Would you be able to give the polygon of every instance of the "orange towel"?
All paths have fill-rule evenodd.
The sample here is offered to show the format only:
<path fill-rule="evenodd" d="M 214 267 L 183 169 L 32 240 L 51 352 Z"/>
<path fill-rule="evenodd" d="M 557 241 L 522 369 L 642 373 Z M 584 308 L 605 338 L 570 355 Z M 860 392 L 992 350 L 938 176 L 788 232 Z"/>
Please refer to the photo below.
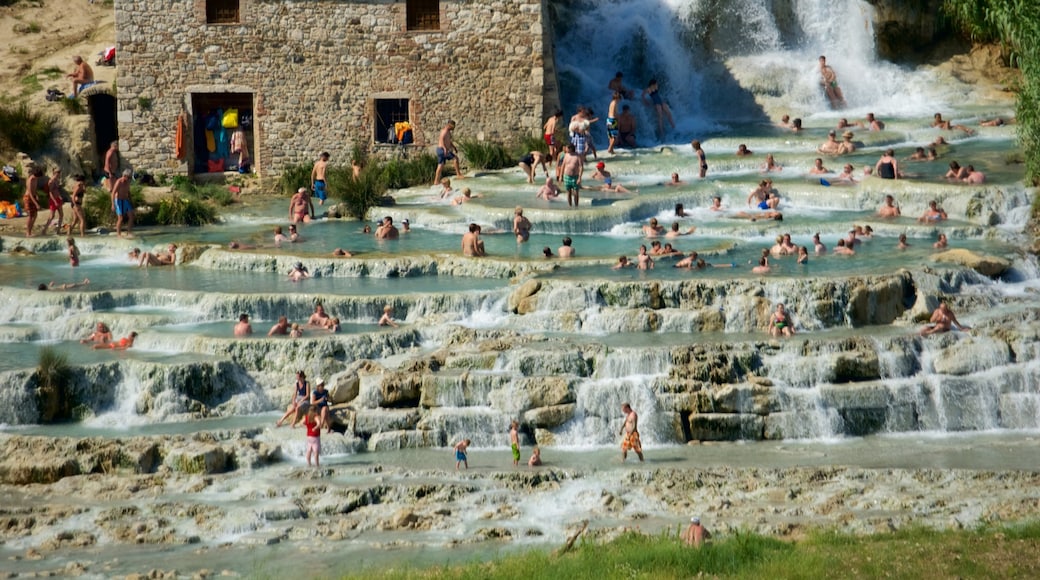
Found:
<path fill-rule="evenodd" d="M 177 117 L 177 122 L 175 140 L 175 157 L 180 160 L 185 159 L 186 155 L 185 135 L 187 122 L 186 113 L 182 113 Z"/>

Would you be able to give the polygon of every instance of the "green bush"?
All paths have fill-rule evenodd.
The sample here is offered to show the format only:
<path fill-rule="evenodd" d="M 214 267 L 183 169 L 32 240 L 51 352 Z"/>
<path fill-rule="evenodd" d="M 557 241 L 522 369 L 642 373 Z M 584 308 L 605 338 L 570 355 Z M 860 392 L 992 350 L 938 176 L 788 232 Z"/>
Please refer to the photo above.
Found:
<path fill-rule="evenodd" d="M 299 188 L 304 187 L 309 188 L 312 169 L 311 165 L 298 164 L 285 167 L 282 172 L 279 182 L 279 187 L 285 195 L 292 195 L 296 193 Z"/>
<path fill-rule="evenodd" d="M 17 105 L 6 105 L 0 104 L 0 149 L 12 149 L 32 155 L 44 149 L 50 142 L 55 132 L 56 122 L 53 117 L 33 110 L 25 103 Z"/>
<path fill-rule="evenodd" d="M 525 156 L 532 151 L 537 151 L 548 156 L 549 149 L 543 137 L 529 135 L 522 138 L 510 148 L 510 152 L 515 160 L 518 160 Z"/>
<path fill-rule="evenodd" d="M 172 180 L 172 189 L 177 192 L 181 193 L 183 197 L 197 201 L 208 201 L 223 207 L 229 206 L 235 202 L 234 196 L 225 185 L 215 184 L 198 185 L 186 176 L 174 176 Z"/>
<path fill-rule="evenodd" d="M 84 208 L 84 213 L 86 220 L 86 227 L 114 227 L 116 220 L 115 212 L 112 210 L 111 195 L 106 189 L 98 187 L 90 187 L 85 195 Z M 135 183 L 131 188 L 131 202 L 135 210 L 135 225 L 152 225 L 156 223 L 156 217 L 146 204 L 142 187 Z"/>
<path fill-rule="evenodd" d="M 379 166 L 369 166 L 362 170 L 357 179 L 353 177 L 352 168 L 330 167 L 326 175 L 329 191 L 340 198 L 351 216 L 364 221 L 370 209 L 378 205 L 386 191 L 386 186 Z"/>
<path fill-rule="evenodd" d="M 430 183 L 436 171 L 437 163 L 436 157 L 428 153 L 424 152 L 416 156 L 403 160 L 395 159 L 378 166 L 386 187 L 390 189 L 402 189 Z"/>
<path fill-rule="evenodd" d="M 199 226 L 215 222 L 217 215 L 215 209 L 203 200 L 189 196 L 180 196 L 172 195 L 159 201 L 156 213 L 155 220 L 159 225 L 178 225 Z"/>
<path fill-rule="evenodd" d="M 501 169 L 515 165 L 516 161 L 510 153 L 504 146 L 498 143 L 483 141 L 464 140 L 458 143 L 459 148 L 466 160 L 468 167 L 472 169 Z"/>
<path fill-rule="evenodd" d="M 68 392 L 68 384 L 71 379 L 71 372 L 66 355 L 62 353 L 53 347 L 47 346 L 40 349 L 36 374 L 38 389 L 37 394 L 42 423 L 68 419 L 72 406 L 72 401 Z"/>

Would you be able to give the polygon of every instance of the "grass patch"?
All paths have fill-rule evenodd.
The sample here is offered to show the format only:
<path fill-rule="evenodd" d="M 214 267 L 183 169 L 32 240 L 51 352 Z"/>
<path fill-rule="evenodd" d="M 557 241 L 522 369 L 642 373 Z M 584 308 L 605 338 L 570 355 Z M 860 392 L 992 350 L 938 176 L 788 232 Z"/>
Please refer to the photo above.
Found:
<path fill-rule="evenodd" d="M 86 220 L 86 227 L 92 228 L 100 226 L 110 228 L 114 227 L 117 218 L 112 208 L 111 195 L 106 189 L 98 187 L 90 187 L 86 193 L 83 207 Z M 134 225 L 152 225 L 156 223 L 155 214 L 145 202 L 142 186 L 133 183 L 130 194 L 131 202 L 135 210 Z"/>
<path fill-rule="evenodd" d="M 515 165 L 516 161 L 507 149 L 499 143 L 484 141 L 464 140 L 459 142 L 458 146 L 466 161 L 469 168 L 486 170 L 501 169 Z"/>
<path fill-rule="evenodd" d="M 37 75 L 42 76 L 48 79 L 55 79 L 60 77 L 65 73 L 62 69 L 56 66 L 52 66 L 42 69 Z"/>
<path fill-rule="evenodd" d="M 54 118 L 46 114 L 32 110 L 25 102 L 17 105 L 0 105 L 0 150 L 13 150 L 23 152 L 32 155 L 44 149 L 50 142 L 54 134 L 56 123 Z"/>
<path fill-rule="evenodd" d="M 386 192 L 386 186 L 379 165 L 365 167 L 355 180 L 352 168 L 330 168 L 327 172 L 327 179 L 329 191 L 334 192 L 342 201 L 351 216 L 364 221 L 370 209 L 378 205 Z"/>
<path fill-rule="evenodd" d="M 25 95 L 32 94 L 43 90 L 43 86 L 37 74 L 30 74 L 19 80 L 22 87 L 22 94 Z"/>
<path fill-rule="evenodd" d="M 82 101 L 77 98 L 73 99 L 65 98 L 61 98 L 60 101 L 62 107 L 68 115 L 80 115 L 86 113 L 86 108 Z"/>
<path fill-rule="evenodd" d="M 199 226 L 212 223 L 218 218 L 214 207 L 202 200 L 195 197 L 173 195 L 160 200 L 157 207 L 155 221 L 160 225 L 176 225 Z"/>
<path fill-rule="evenodd" d="M 814 533 L 802 540 L 790 542 L 755 534 L 739 532 L 700 549 L 693 549 L 681 544 L 674 533 L 650 536 L 630 532 L 606 544 L 583 542 L 564 555 L 555 556 L 543 551 L 519 553 L 491 561 L 424 569 L 408 568 L 367 572 L 345 578 L 424 579 L 493 579 L 555 580 L 559 577 L 602 580 L 628 578 L 663 580 L 700 577 L 765 578 L 876 578 L 880 577 L 911 578 L 1032 578 L 1040 575 L 1040 524 L 1030 523 L 1011 527 L 961 531 L 941 531 L 913 528 L 896 532 L 862 536 L 825 532 Z"/>
<path fill-rule="evenodd" d="M 284 168 L 279 180 L 279 186 L 283 193 L 290 196 L 296 193 L 300 187 L 309 188 L 310 184 L 310 178 L 312 169 L 312 165 L 297 164 L 299 165 L 291 165 Z"/>
<path fill-rule="evenodd" d="M 402 189 L 430 183 L 436 171 L 437 163 L 436 157 L 428 153 L 424 152 L 407 159 L 395 159 L 379 165 L 383 180 L 388 189 Z"/>
<path fill-rule="evenodd" d="M 72 406 L 68 392 L 68 384 L 71 378 L 71 372 L 66 355 L 54 347 L 46 346 L 39 351 L 38 365 L 36 372 L 39 408 L 41 412 L 41 421 L 48 422 L 67 419 Z"/>

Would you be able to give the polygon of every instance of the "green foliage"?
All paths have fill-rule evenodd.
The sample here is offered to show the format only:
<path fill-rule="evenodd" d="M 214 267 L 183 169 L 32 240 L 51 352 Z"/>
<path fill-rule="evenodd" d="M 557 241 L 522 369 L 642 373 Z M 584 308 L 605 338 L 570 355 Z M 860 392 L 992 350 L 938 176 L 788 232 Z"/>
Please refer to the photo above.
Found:
<path fill-rule="evenodd" d="M 1018 91 L 1018 101 L 1016 110 L 1017 126 L 1016 135 L 1024 152 L 1027 177 L 1035 183 L 1040 182 L 1040 44 L 1036 40 L 1040 35 L 1040 10 L 1036 9 L 1036 0 L 945 0 L 943 7 L 945 13 L 971 39 L 982 42 L 1000 42 L 1012 65 L 1021 68 L 1022 81 Z"/>
<path fill-rule="evenodd" d="M 518 160 L 532 151 L 538 151 L 548 156 L 549 149 L 543 137 L 537 136 L 527 135 L 511 147 L 510 151 L 514 159 Z"/>
<path fill-rule="evenodd" d="M 195 197 L 173 195 L 160 200 L 156 213 L 156 222 L 160 225 L 177 225 L 200 226 L 216 221 L 217 215 L 215 209 L 204 201 Z"/>
<path fill-rule="evenodd" d="M 177 192 L 181 193 L 183 197 L 197 201 L 208 201 L 223 207 L 229 206 L 235 202 L 233 194 L 228 190 L 227 186 L 218 184 L 209 184 L 201 185 L 194 183 L 189 177 L 177 175 L 172 178 L 172 189 Z"/>
<path fill-rule="evenodd" d="M 387 188 L 392 189 L 402 189 L 417 186 L 431 182 L 436 171 L 437 161 L 433 155 L 425 153 L 405 159 L 395 159 L 381 165 L 380 173 Z"/>
<path fill-rule="evenodd" d="M 516 161 L 502 144 L 484 141 L 464 140 L 459 142 L 458 146 L 466 160 L 469 167 L 473 169 L 501 169 L 515 165 Z"/>
<path fill-rule="evenodd" d="M 282 172 L 279 182 L 279 187 L 285 195 L 294 195 L 300 187 L 305 187 L 309 188 L 312 168 L 310 165 L 299 164 L 285 167 Z"/>
<path fill-rule="evenodd" d="M 148 97 L 143 97 L 138 97 L 138 108 L 142 111 L 150 111 L 152 108 L 152 99 Z"/>
<path fill-rule="evenodd" d="M 367 147 L 363 141 L 358 140 L 354 142 L 351 151 L 351 163 L 364 167 L 368 165 L 369 155 Z"/>
<path fill-rule="evenodd" d="M 40 349 L 36 374 L 38 390 L 37 394 L 41 413 L 40 419 L 44 422 L 67 419 L 72 406 L 72 402 L 68 394 L 68 384 L 71 379 L 71 372 L 66 355 L 60 352 L 54 347 L 47 346 Z"/>
<path fill-rule="evenodd" d="M 86 113 L 86 109 L 81 100 L 77 98 L 73 99 L 63 98 L 59 101 L 68 115 L 80 115 Z"/>
<path fill-rule="evenodd" d="M 87 190 L 84 202 L 84 214 L 86 218 L 87 227 L 114 227 L 116 220 L 116 216 L 112 208 L 111 195 L 106 189 L 99 187 L 92 187 Z M 131 188 L 130 196 L 132 205 L 135 209 L 135 225 L 151 225 L 156 223 L 154 212 L 146 211 L 147 207 L 141 185 L 133 184 Z"/>
<path fill-rule="evenodd" d="M 69 369 L 67 356 L 54 347 L 46 346 L 40 349 L 39 354 L 37 372 L 37 379 L 39 386 L 44 387 L 53 388 L 59 386 L 68 379 Z"/>
<path fill-rule="evenodd" d="M 361 220 L 365 220 L 370 209 L 378 205 L 386 190 L 386 185 L 379 166 L 369 166 L 362 170 L 357 179 L 353 178 L 353 171 L 349 168 L 329 168 L 326 175 L 329 190 L 337 195 L 343 202 L 351 216 Z"/>
<path fill-rule="evenodd" d="M 17 105 L 0 105 L 0 150 L 11 149 L 32 155 L 42 150 L 50 143 L 55 131 L 56 122 L 54 118 L 48 115 L 34 111 L 25 102 Z"/>

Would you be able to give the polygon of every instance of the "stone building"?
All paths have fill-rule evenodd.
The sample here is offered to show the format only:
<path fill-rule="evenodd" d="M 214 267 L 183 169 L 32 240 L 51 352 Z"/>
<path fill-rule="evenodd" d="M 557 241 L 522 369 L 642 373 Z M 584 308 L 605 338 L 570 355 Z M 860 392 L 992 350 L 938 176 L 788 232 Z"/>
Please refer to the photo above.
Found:
<path fill-rule="evenodd" d="M 211 172 L 233 167 L 239 160 L 227 152 L 234 119 L 223 117 L 230 108 L 236 111 L 256 173 L 273 175 L 289 164 L 312 162 L 322 150 L 331 152 L 333 162 L 345 163 L 355 141 L 378 146 L 389 142 L 395 122 L 407 121 L 412 125 L 415 147 L 432 147 L 448 118 L 457 121 L 456 139 L 508 141 L 520 135 L 539 135 L 546 108 L 557 106 L 546 0 L 115 0 L 118 71 L 118 130 L 124 158 L 136 168 L 172 174 Z M 177 148 L 178 125 L 183 121 L 182 148 Z"/>

